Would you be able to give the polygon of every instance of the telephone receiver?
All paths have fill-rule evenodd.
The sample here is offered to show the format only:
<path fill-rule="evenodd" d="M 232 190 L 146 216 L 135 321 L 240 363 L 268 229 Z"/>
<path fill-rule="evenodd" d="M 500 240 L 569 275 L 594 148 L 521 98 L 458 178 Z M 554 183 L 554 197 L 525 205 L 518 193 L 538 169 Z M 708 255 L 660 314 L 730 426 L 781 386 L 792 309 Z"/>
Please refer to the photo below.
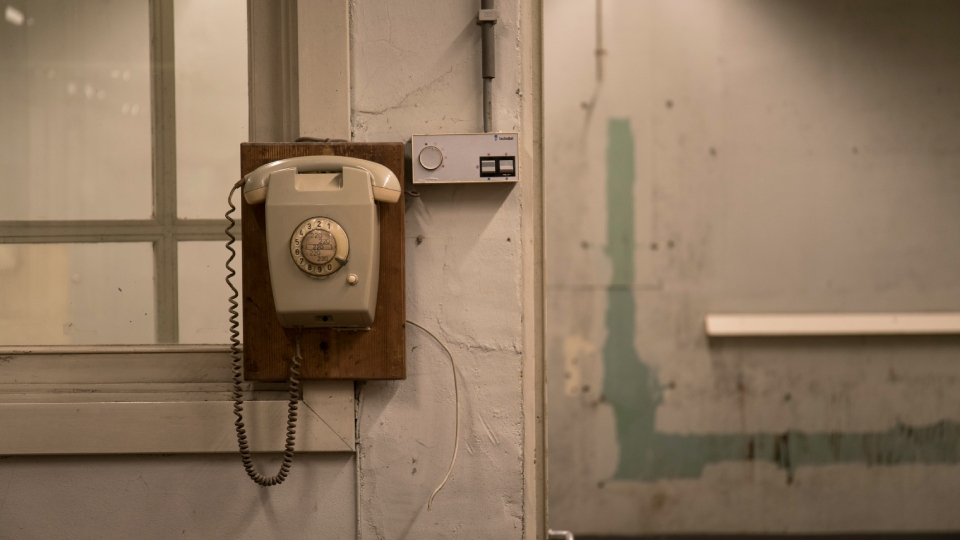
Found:
<path fill-rule="evenodd" d="M 299 173 L 319 173 L 341 171 L 345 166 L 361 170 L 369 173 L 374 199 L 381 202 L 394 203 L 398 201 L 402 190 L 398 179 L 389 168 L 377 163 L 355 158 L 336 156 L 306 156 L 280 160 L 265 164 L 244 177 L 245 182 L 243 191 L 246 201 L 250 204 L 259 204 L 265 201 L 271 174 L 284 169 L 293 168 Z"/>
<path fill-rule="evenodd" d="M 243 194 L 249 204 L 265 203 L 267 258 L 276 311 L 281 325 L 288 328 L 311 327 L 368 328 L 374 323 L 379 279 L 380 226 L 376 202 L 393 203 L 398 201 L 402 191 L 398 178 L 390 169 L 380 164 L 360 159 L 336 156 L 306 156 L 280 160 L 263 165 L 244 177 Z"/>

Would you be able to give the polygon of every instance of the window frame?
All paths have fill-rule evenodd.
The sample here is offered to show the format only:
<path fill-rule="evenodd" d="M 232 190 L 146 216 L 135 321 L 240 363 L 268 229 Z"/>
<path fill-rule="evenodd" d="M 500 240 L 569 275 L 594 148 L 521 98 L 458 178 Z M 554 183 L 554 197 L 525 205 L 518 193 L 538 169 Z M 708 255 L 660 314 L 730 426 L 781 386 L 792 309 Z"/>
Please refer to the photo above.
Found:
<path fill-rule="evenodd" d="M 149 0 L 153 217 L 141 220 L 0 220 L 0 243 L 22 244 L 58 243 L 152 242 L 154 254 L 156 345 L 59 346 L 0 346 L 0 455 L 172 453 L 215 453 L 236 451 L 229 348 L 225 345 L 179 345 L 178 242 L 225 240 L 226 219 L 180 219 L 177 209 L 176 105 L 174 59 L 174 0 Z M 353 381 L 319 381 L 303 383 L 297 442 L 297 452 L 355 452 L 355 406 Z M 243 382 L 248 433 L 253 451 L 282 451 L 287 404 L 284 383 Z M 240 239 L 239 219 L 234 234 Z"/>
<path fill-rule="evenodd" d="M 0 221 L 0 243 L 67 243 L 150 242 L 153 248 L 154 260 L 153 268 L 155 313 L 155 343 L 179 343 L 178 269 L 178 243 L 182 241 L 225 241 L 226 219 L 182 219 L 178 216 L 177 191 L 176 115 L 173 0 L 150 0 L 149 21 L 151 92 L 152 190 L 153 215 L 150 219 L 136 220 L 22 220 Z M 241 240 L 239 220 L 235 235 Z"/>
<path fill-rule="evenodd" d="M 228 453 L 237 451 L 233 412 L 231 359 L 227 347 L 214 345 L 152 346 L 120 346 L 99 347 L 48 346 L 31 348 L 0 347 L 0 455 L 192 453 Z M 355 451 L 354 392 L 353 381 L 318 381 L 304 384 L 298 422 L 296 451 L 300 452 L 351 452 Z M 244 382 L 244 413 L 252 449 L 259 452 L 282 452 L 287 408 L 285 383 Z"/>

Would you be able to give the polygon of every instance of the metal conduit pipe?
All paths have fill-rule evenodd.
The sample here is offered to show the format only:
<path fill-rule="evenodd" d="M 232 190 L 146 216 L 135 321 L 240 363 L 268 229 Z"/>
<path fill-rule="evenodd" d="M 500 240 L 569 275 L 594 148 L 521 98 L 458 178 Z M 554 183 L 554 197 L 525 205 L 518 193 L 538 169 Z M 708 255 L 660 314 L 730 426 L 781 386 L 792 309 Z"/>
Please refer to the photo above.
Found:
<path fill-rule="evenodd" d="M 498 13 L 495 7 L 495 0 L 481 0 L 481 8 L 478 14 L 477 24 L 482 27 L 481 39 L 482 43 L 483 113 L 483 126 L 484 132 L 493 132 L 492 95 L 492 82 L 496 75 L 495 70 L 496 62 L 495 58 L 496 54 L 494 26 L 498 19 Z"/>

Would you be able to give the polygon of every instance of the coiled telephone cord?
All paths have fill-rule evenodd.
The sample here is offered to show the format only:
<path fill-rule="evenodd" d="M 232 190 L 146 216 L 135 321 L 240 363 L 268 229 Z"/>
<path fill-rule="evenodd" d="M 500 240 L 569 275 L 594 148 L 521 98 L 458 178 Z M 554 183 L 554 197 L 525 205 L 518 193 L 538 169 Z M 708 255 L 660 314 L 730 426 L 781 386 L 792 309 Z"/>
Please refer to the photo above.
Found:
<path fill-rule="evenodd" d="M 242 353 L 238 327 L 238 302 L 239 292 L 233 284 L 232 279 L 236 274 L 231 265 L 237 254 L 232 244 L 237 240 L 231 231 L 236 222 L 231 216 L 236 209 L 232 201 L 233 195 L 245 182 L 241 179 L 232 188 L 228 197 L 229 209 L 225 215 L 229 223 L 224 233 L 229 237 L 225 247 L 231 253 L 225 265 L 228 271 L 226 281 L 232 292 L 230 299 L 230 343 L 232 361 L 234 413 L 237 418 L 235 422 L 239 450 L 244 468 L 251 479 L 261 486 L 267 487 L 282 484 L 287 477 L 293 461 L 300 390 L 299 376 L 301 359 L 300 338 L 300 328 L 296 334 L 296 353 L 291 362 L 289 382 L 289 398 L 285 444 L 282 462 L 278 474 L 267 477 L 258 472 L 253 462 L 242 414 L 243 410 L 242 381 Z"/>

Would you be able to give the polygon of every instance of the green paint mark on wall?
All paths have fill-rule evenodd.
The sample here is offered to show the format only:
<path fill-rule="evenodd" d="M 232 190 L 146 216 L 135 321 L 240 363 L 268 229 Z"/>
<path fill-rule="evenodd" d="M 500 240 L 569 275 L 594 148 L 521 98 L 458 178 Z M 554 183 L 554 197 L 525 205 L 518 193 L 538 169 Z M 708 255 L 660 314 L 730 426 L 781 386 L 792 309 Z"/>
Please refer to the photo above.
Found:
<path fill-rule="evenodd" d="M 637 478 L 650 468 L 649 460 L 655 457 L 644 451 L 656 445 L 654 426 L 656 407 L 663 401 L 656 378 L 649 368 L 641 362 L 633 343 L 635 328 L 635 305 L 632 290 L 624 285 L 632 284 L 634 273 L 634 197 L 633 190 L 635 174 L 634 161 L 634 141 L 628 119 L 611 119 L 608 126 L 607 175 L 608 230 L 607 251 L 613 263 L 612 285 L 608 292 L 608 306 L 605 318 L 608 335 L 602 351 L 604 362 L 604 395 L 614 410 L 622 454 L 615 476 L 621 478 Z"/>
<path fill-rule="evenodd" d="M 655 410 L 662 402 L 662 395 L 655 372 L 640 359 L 634 345 L 636 306 L 631 285 L 634 277 L 634 184 L 635 180 L 634 141 L 629 119 L 613 119 L 608 121 L 607 176 L 607 199 L 608 211 L 607 252 L 612 262 L 613 274 L 605 317 L 607 337 L 602 349 L 604 368 L 604 396 L 614 410 L 620 457 L 614 478 L 650 481 L 666 478 L 698 478 L 706 465 L 727 461 L 757 460 L 771 462 L 786 470 L 789 481 L 797 467 L 838 463 L 861 463 L 875 465 L 889 465 L 903 463 L 960 463 L 960 423 L 947 421 L 921 426 L 899 425 L 887 431 L 867 433 L 822 432 L 812 433 L 798 432 L 739 434 L 662 434 L 655 430 Z"/>

